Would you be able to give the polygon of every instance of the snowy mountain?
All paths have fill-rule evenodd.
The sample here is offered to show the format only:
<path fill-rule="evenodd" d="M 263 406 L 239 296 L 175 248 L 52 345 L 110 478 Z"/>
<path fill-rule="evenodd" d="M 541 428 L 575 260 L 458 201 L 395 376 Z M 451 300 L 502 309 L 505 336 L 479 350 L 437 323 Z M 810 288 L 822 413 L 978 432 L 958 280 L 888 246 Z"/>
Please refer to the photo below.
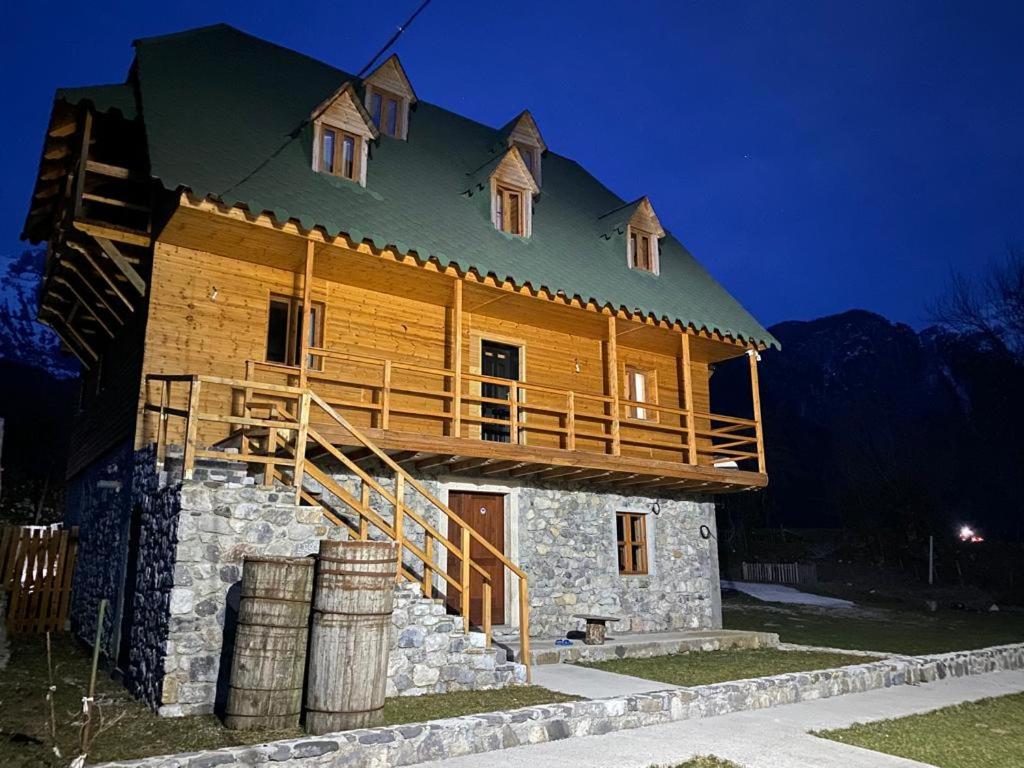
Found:
<path fill-rule="evenodd" d="M 54 332 L 36 320 L 38 293 L 43 274 L 45 253 L 38 249 L 28 249 L 17 255 L 0 256 L 0 359 L 45 371 L 57 379 L 69 379 L 78 375 L 78 366 L 74 358 L 60 350 L 60 341 Z"/>

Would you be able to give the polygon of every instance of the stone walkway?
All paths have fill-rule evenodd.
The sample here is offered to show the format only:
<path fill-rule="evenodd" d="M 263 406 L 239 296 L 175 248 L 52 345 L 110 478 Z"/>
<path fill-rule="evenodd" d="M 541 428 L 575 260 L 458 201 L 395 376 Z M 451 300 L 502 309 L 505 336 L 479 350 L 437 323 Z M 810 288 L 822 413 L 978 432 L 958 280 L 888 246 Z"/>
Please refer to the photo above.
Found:
<path fill-rule="evenodd" d="M 849 768 L 924 768 L 925 764 L 813 737 L 808 732 L 925 712 L 957 703 L 1024 691 L 1024 671 L 1014 671 L 943 680 L 919 686 L 902 686 L 777 707 L 622 731 L 600 736 L 581 737 L 422 764 L 420 768 L 482 768 L 498 765 L 508 768 L 563 768 L 567 766 L 586 766 L 590 768 L 645 768 L 676 765 L 695 756 L 712 754 L 732 761 L 743 768 L 823 768 L 828 765 Z"/>
<path fill-rule="evenodd" d="M 533 684 L 552 690 L 585 698 L 603 698 L 672 689 L 679 687 L 665 683 L 569 664 L 537 665 L 533 671 Z"/>

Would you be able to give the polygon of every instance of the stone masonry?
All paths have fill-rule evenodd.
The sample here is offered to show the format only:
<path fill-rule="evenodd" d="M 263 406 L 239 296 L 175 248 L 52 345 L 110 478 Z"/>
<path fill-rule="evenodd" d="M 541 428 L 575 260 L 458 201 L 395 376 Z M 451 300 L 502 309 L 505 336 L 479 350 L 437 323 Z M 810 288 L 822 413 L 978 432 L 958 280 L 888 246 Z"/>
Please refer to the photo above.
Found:
<path fill-rule="evenodd" d="M 721 627 L 719 582 L 714 505 L 711 501 L 684 495 L 654 497 L 622 495 L 582 483 L 553 484 L 524 482 L 506 487 L 506 552 L 529 576 L 531 636 L 558 637 L 583 625 L 572 615 L 588 613 L 623 616 L 623 621 L 611 625 L 612 632 L 647 632 Z M 621 576 L 617 570 L 615 513 L 621 511 L 646 513 L 649 547 L 650 573 L 640 576 Z M 409 507 L 443 531 L 447 528 L 438 511 L 418 494 L 407 493 L 405 501 Z M 435 497 L 444 499 L 450 484 L 436 475 L 422 475 L 417 478 Z M 358 497 L 356 477 L 336 468 L 332 474 L 340 485 Z M 391 507 L 373 494 L 370 502 L 384 519 L 391 519 Z M 393 478 L 379 470 L 372 473 L 383 487 L 393 490 Z M 416 540 L 419 527 L 407 522 L 405 532 Z M 407 555 L 406 565 L 418 572 L 419 563 Z M 459 477 L 457 488 L 472 487 L 473 483 Z M 506 600 L 509 621 L 515 619 Z M 510 539 L 518 542 L 516 549 L 509 546 Z"/>
<path fill-rule="evenodd" d="M 239 585 L 244 558 L 249 555 L 301 556 L 317 552 L 320 538 L 342 535 L 341 529 L 324 523 L 318 508 L 295 505 L 291 490 L 257 486 L 241 463 L 212 463 L 197 468 L 192 480 L 182 481 L 171 465 L 170 477 L 156 472 L 151 454 L 137 463 L 135 485 L 142 509 L 136 588 L 139 595 L 132 618 L 129 685 L 135 693 L 166 717 L 219 711 L 225 703 L 239 600 Z M 524 682 L 525 667 L 507 661 L 504 650 L 486 650 L 482 633 L 465 633 L 453 621 L 440 601 L 422 598 L 416 585 L 398 587 L 387 695 L 417 695 L 426 693 L 493 688 Z"/>
<path fill-rule="evenodd" d="M 897 686 L 926 684 L 940 679 L 1024 669 L 1024 643 L 984 649 L 931 656 L 899 657 L 834 669 L 786 674 L 620 697 L 546 705 L 381 728 L 357 730 L 314 737 L 106 764 L 98 768 L 245 768 L 263 764 L 286 768 L 390 768 L 458 756 L 490 752 L 519 746 L 726 714 Z M 491 764 L 502 765 L 502 757 L 494 754 Z"/>

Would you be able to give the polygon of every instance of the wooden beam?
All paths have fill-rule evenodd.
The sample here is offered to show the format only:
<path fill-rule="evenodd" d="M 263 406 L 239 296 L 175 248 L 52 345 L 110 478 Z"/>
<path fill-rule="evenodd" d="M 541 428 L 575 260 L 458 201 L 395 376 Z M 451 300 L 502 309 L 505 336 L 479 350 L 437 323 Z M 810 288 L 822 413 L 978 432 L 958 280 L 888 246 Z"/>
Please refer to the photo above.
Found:
<path fill-rule="evenodd" d="M 75 175 L 72 205 L 72 219 L 81 218 L 86 170 L 88 159 L 92 126 L 92 111 L 85 108 L 82 119 L 82 135 L 79 155 Z"/>
<path fill-rule="evenodd" d="M 63 138 L 69 136 L 75 132 L 77 128 L 77 121 L 73 114 L 66 116 L 63 122 L 55 122 L 48 132 L 48 136 L 56 138 Z"/>
<path fill-rule="evenodd" d="M 607 320 L 606 359 L 606 374 L 609 390 L 606 394 L 612 399 L 610 406 L 612 411 L 611 420 L 612 455 L 617 456 L 621 455 L 620 434 L 620 414 L 617 345 L 616 318 L 610 315 Z"/>
<path fill-rule="evenodd" d="M 485 458 L 472 458 L 449 464 L 446 468 L 446 470 L 453 473 L 457 473 L 469 471 L 482 467 L 493 460 Z"/>
<path fill-rule="evenodd" d="M 758 353 L 751 349 L 748 353 L 753 407 L 753 419 L 755 423 L 755 429 L 757 444 L 758 471 L 764 475 L 766 470 L 762 424 L 762 418 L 759 392 Z"/>
<path fill-rule="evenodd" d="M 55 275 L 54 281 L 66 287 L 78 302 L 82 309 L 86 312 L 100 325 L 110 338 L 114 338 L 114 333 L 110 328 L 103 320 L 95 309 L 91 304 L 86 302 L 82 295 L 78 291 L 67 279 L 59 275 Z"/>
<path fill-rule="evenodd" d="M 463 280 L 456 279 L 453 284 L 452 313 L 452 348 L 450 356 L 451 366 L 454 373 L 452 384 L 453 389 L 452 406 L 452 419 L 451 436 L 461 437 L 462 401 L 462 350 L 463 342 L 462 335 L 463 313 Z"/>
<path fill-rule="evenodd" d="M 108 258 L 113 262 L 141 296 L 145 296 L 146 286 L 143 280 L 116 246 L 108 238 L 93 235 L 94 238 Z"/>
<path fill-rule="evenodd" d="M 417 458 L 421 453 L 417 451 L 399 451 L 389 455 L 396 464 L 402 464 Z"/>
<path fill-rule="evenodd" d="M 512 470 L 508 473 L 510 477 L 522 477 L 543 472 L 548 469 L 548 466 L 544 464 L 527 464 L 523 466 Z"/>
<path fill-rule="evenodd" d="M 151 243 L 151 237 L 146 233 L 136 230 L 125 229 L 83 220 L 75 220 L 72 225 L 78 230 L 97 238 L 102 237 L 108 240 L 144 247 L 149 247 Z"/>
<path fill-rule="evenodd" d="M 79 361 L 87 370 L 91 370 L 91 364 L 82 353 L 82 350 L 65 335 L 55 323 L 40 318 L 60 339 L 64 345 Z M 41 307 L 40 314 L 45 310 L 60 318 L 53 309 L 48 307 Z M 93 361 L 95 361 L 95 355 L 93 352 Z"/>
<path fill-rule="evenodd" d="M 481 470 L 480 474 L 487 476 L 499 474 L 506 472 L 522 465 L 522 461 L 496 461 L 486 466 Z"/>
<path fill-rule="evenodd" d="M 89 265 L 103 280 L 108 287 L 125 305 L 130 311 L 134 312 L 135 308 L 132 303 L 95 259 L 88 249 L 83 245 L 74 241 L 67 241 L 67 245 L 83 256 Z"/>
<path fill-rule="evenodd" d="M 444 465 L 450 462 L 454 457 L 447 454 L 437 454 L 433 456 L 416 462 L 416 468 L 421 471 Z"/>
<path fill-rule="evenodd" d="M 117 179 L 142 183 L 150 181 L 146 176 L 131 169 L 90 160 L 86 165 L 86 171 Z"/>
<path fill-rule="evenodd" d="M 311 314 L 311 288 L 313 276 L 314 254 L 315 246 L 312 240 L 308 240 L 306 244 L 305 265 L 303 280 L 300 326 L 300 365 L 299 386 L 305 388 L 308 382 L 309 356 L 309 334 Z"/>
<path fill-rule="evenodd" d="M 81 198 L 83 200 L 100 203 L 100 204 L 148 213 L 151 210 L 149 205 L 131 202 L 87 192 L 83 192 Z"/>
<path fill-rule="evenodd" d="M 698 461 L 698 455 L 695 431 L 694 400 L 691 359 L 690 335 L 684 331 L 681 335 L 680 348 L 682 381 L 681 382 L 684 394 L 684 409 L 687 413 L 686 418 L 688 457 L 688 463 L 695 466 Z"/>
<path fill-rule="evenodd" d="M 119 325 L 123 325 L 125 321 L 120 316 L 113 308 L 99 289 L 95 287 L 82 271 L 79 270 L 77 265 L 71 261 L 62 259 L 60 263 L 65 269 L 78 277 L 80 281 L 106 310 L 109 314 Z"/>
<path fill-rule="evenodd" d="M 538 479 L 546 480 L 575 475 L 580 473 L 582 470 L 576 467 L 555 467 L 557 468 L 547 470 L 546 472 L 542 473 Z"/>

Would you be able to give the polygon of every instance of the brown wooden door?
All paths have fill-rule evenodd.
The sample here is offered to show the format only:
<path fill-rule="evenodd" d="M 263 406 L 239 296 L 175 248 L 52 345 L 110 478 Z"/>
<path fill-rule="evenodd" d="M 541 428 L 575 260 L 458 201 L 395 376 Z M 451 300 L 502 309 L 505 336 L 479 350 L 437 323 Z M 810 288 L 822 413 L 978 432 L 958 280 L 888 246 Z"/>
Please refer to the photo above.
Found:
<path fill-rule="evenodd" d="M 449 497 L 449 507 L 464 520 L 499 552 L 505 552 L 505 532 L 504 495 L 498 494 L 452 491 Z M 493 625 L 505 624 L 505 603 L 504 568 L 499 559 L 485 548 L 482 544 L 474 539 L 471 543 L 471 558 L 491 575 L 491 617 Z M 482 575 L 471 570 L 470 581 L 470 623 L 481 627 L 483 619 L 483 600 Z M 456 580 L 460 579 L 461 564 L 458 558 L 448 553 L 448 573 Z M 461 530 L 459 524 L 449 521 L 448 536 L 452 542 L 461 543 Z M 449 587 L 449 606 L 457 611 L 460 605 L 460 597 L 456 589 Z"/>

